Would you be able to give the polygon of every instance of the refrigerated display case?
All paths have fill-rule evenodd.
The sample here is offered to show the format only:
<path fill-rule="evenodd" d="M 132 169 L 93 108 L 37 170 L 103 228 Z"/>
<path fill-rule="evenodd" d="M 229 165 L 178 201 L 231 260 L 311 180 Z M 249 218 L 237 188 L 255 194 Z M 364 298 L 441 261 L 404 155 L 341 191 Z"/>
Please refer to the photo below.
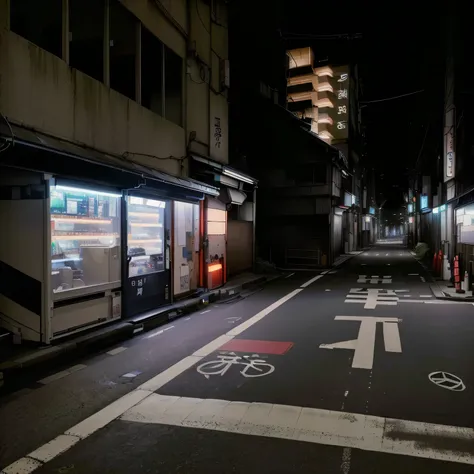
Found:
<path fill-rule="evenodd" d="M 121 269 L 120 232 L 121 228 L 120 209 L 121 195 L 95 190 L 57 185 L 51 185 L 50 190 L 51 260 L 51 279 L 52 299 L 54 304 L 53 315 L 53 334 L 61 334 L 77 327 L 121 317 L 120 289 L 121 283 Z"/>

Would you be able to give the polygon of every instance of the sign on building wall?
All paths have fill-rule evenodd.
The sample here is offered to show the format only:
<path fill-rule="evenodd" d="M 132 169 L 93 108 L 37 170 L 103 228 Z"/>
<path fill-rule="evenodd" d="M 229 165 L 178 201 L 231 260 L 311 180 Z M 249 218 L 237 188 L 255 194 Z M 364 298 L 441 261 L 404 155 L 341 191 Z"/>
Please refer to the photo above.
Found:
<path fill-rule="evenodd" d="M 348 140 L 349 124 L 349 88 L 350 84 L 349 71 L 349 66 L 342 66 L 340 67 L 333 68 L 333 82 L 334 98 L 333 123 L 331 133 L 335 140 Z"/>
<path fill-rule="evenodd" d="M 444 138 L 445 142 L 444 147 L 445 147 L 444 168 L 444 180 L 445 182 L 455 177 L 455 156 L 454 133 L 454 110 L 452 109 L 446 113 L 445 118 L 445 129 Z"/>

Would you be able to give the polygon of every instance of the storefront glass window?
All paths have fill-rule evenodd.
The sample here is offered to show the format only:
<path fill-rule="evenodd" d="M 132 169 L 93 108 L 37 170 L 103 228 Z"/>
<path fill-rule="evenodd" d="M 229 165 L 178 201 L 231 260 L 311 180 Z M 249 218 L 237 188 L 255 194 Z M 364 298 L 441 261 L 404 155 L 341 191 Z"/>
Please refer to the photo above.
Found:
<path fill-rule="evenodd" d="M 129 278 L 161 271 L 165 270 L 164 245 L 164 215 L 166 206 L 166 202 L 142 198 L 140 197 L 128 196 L 128 263 Z"/>
<path fill-rule="evenodd" d="M 474 204 L 456 210 L 455 214 L 456 216 L 456 223 L 458 226 L 458 235 L 459 243 L 474 245 Z"/>
<path fill-rule="evenodd" d="M 199 205 L 184 202 L 174 201 L 174 258 L 173 262 L 174 268 L 174 295 L 196 289 L 198 285 L 199 271 Z"/>
<path fill-rule="evenodd" d="M 54 293 L 70 291 L 77 288 L 90 287 L 93 292 L 94 286 L 110 283 L 120 284 L 120 195 L 85 189 L 63 186 L 50 186 L 51 239 L 51 270 L 52 288 Z"/>
<path fill-rule="evenodd" d="M 208 216 L 207 231 L 208 235 L 225 235 L 226 231 L 226 215 L 227 217 L 226 211 L 215 209 L 210 208 L 208 211 Z"/>

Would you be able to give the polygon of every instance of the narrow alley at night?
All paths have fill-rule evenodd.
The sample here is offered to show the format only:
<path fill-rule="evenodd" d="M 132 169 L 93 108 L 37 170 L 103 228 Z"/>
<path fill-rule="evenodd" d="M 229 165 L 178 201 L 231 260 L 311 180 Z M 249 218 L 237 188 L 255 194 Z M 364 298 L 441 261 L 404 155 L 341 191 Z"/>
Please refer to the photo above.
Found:
<path fill-rule="evenodd" d="M 0 0 L 0 474 L 78 474 L 165 473 L 196 474 L 392 474 L 471 473 L 474 467 L 474 178 L 473 91 L 468 63 L 469 24 L 456 5 L 432 5 L 428 22 L 425 11 L 383 5 L 369 8 L 362 2 L 327 3 L 291 0 Z"/>

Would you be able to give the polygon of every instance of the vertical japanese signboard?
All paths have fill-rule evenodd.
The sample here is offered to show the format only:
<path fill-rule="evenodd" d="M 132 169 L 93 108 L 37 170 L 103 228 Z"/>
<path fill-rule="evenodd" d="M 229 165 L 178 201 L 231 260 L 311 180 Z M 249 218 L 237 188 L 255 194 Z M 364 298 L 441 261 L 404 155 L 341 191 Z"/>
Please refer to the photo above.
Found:
<path fill-rule="evenodd" d="M 452 109 L 446 113 L 445 120 L 445 131 L 444 135 L 445 145 L 445 152 L 444 167 L 445 171 L 444 176 L 444 180 L 445 182 L 455 177 L 455 158 L 454 135 L 454 110 Z"/>
<path fill-rule="evenodd" d="M 335 140 L 348 140 L 349 124 L 349 84 L 350 86 L 349 70 L 348 66 L 342 66 L 333 68 L 333 83 L 334 97 L 333 122 L 331 134 L 332 134 Z"/>

